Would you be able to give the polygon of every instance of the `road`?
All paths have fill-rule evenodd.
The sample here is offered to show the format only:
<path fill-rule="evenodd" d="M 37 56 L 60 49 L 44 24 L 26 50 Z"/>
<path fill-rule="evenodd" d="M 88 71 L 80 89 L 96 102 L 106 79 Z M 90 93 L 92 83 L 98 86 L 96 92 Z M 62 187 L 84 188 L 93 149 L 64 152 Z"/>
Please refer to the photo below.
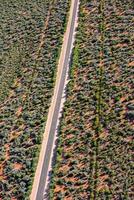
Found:
<path fill-rule="evenodd" d="M 64 36 L 62 48 L 58 66 L 56 81 L 54 91 L 54 93 L 49 111 L 43 140 L 39 159 L 35 175 L 34 180 L 32 191 L 30 198 L 32 200 L 43 200 L 43 197 L 46 184 L 48 178 L 48 174 L 50 169 L 50 164 L 52 161 L 53 152 L 55 139 L 56 139 L 56 135 L 55 137 L 59 117 L 61 109 L 61 104 L 62 98 L 66 84 L 66 79 L 67 73 L 69 66 L 70 55 L 71 55 L 74 38 L 74 35 L 77 22 L 78 6 L 79 0 L 72 0 L 71 4 L 70 13 L 67 25 L 67 28 Z"/>

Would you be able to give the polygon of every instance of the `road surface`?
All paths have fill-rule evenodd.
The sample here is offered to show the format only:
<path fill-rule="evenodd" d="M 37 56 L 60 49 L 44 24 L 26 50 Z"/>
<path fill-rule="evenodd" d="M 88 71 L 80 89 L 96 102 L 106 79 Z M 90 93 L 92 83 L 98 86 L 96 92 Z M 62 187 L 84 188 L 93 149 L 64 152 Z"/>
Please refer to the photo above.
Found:
<path fill-rule="evenodd" d="M 32 191 L 30 198 L 32 200 L 43 200 L 44 191 L 45 189 L 46 183 L 48 179 L 48 175 L 50 166 L 50 162 L 52 162 L 52 156 L 54 147 L 54 143 L 57 125 L 60 113 L 61 107 L 61 101 L 65 87 L 65 85 L 67 73 L 69 66 L 69 62 L 73 44 L 74 39 L 74 35 L 77 22 L 78 6 L 79 0 L 72 0 L 71 3 L 70 13 L 67 26 L 67 29 L 64 36 L 62 48 L 58 66 L 56 81 L 54 91 L 54 93 L 49 111 L 43 140 L 39 159 L 35 175 L 34 180 Z"/>

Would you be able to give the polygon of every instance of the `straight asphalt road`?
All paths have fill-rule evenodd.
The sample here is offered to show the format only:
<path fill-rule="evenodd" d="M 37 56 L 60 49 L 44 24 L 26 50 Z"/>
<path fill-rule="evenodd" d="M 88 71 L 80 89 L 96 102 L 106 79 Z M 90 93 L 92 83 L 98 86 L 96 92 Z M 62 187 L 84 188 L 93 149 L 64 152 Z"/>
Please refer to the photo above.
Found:
<path fill-rule="evenodd" d="M 46 184 L 46 183 L 48 176 L 48 170 L 50 162 L 51 156 L 53 149 L 53 144 L 57 126 L 57 123 L 59 115 L 61 102 L 62 96 L 64 90 L 66 75 L 69 66 L 69 62 L 72 48 L 73 38 L 75 30 L 75 25 L 77 14 L 77 8 L 79 0 L 74 0 L 74 4 L 73 11 L 70 28 L 69 33 L 66 50 L 63 62 L 63 67 L 61 73 L 58 91 L 57 92 L 57 98 L 55 104 L 54 110 L 51 122 L 50 129 L 46 146 L 45 154 L 43 162 L 41 171 L 40 178 L 37 190 L 36 197 L 34 197 L 34 199 L 39 200 L 43 200 L 44 191 L 44 187 Z"/>

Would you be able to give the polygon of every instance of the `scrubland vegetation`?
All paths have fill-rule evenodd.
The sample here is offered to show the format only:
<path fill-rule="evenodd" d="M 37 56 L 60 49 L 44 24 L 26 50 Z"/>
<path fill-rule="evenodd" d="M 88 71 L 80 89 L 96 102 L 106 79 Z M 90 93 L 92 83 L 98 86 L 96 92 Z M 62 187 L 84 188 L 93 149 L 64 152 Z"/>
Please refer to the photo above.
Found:
<path fill-rule="evenodd" d="M 67 89 L 67 98 L 60 126 L 56 162 L 53 171 L 50 187 L 49 198 L 55 200 L 90 200 L 132 200 L 134 196 L 133 191 L 134 180 L 133 179 L 133 167 L 132 156 L 134 125 L 134 57 L 133 50 L 134 42 L 133 31 L 134 23 L 133 19 L 134 13 L 133 4 L 131 0 L 109 0 L 80 0 L 79 23 L 70 72 L 70 80 Z"/>
<path fill-rule="evenodd" d="M 66 23 L 66 19 L 70 4 L 70 0 L 21 0 L 0 0 L 0 52 L 1 57 L 0 58 L 0 199 L 3 200 L 21 200 L 28 199 L 29 194 L 31 187 L 38 158 L 38 154 L 46 120 L 54 85 L 55 75 L 64 31 Z"/>

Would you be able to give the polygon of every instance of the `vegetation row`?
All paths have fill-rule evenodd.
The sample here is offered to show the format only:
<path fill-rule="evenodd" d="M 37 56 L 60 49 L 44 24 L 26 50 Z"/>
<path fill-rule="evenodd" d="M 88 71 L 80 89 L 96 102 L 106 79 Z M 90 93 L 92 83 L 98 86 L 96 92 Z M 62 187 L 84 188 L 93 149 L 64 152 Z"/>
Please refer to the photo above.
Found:
<path fill-rule="evenodd" d="M 48 111 L 53 90 L 58 59 L 62 42 L 63 35 L 66 24 L 66 20 L 70 4 L 70 0 L 11 0 L 0 1 L 0 11 L 1 15 L 0 20 L 0 24 L 1 28 L 0 33 L 0 51 L 1 55 L 0 60 L 0 199 L 3 200 L 27 200 L 30 193 L 35 170 L 37 164 L 39 151 Z"/>
<path fill-rule="evenodd" d="M 67 89 L 67 97 L 60 126 L 56 160 L 52 174 L 52 178 L 50 186 L 49 198 L 53 200 L 90 200 L 133 200 L 133 167 L 132 156 L 134 125 L 134 92 L 133 88 L 134 84 L 134 71 L 133 48 L 134 43 L 133 32 L 133 28 L 134 24 L 133 19 L 134 12 L 131 0 L 120 1 L 106 0 L 80 0 L 79 23 L 70 72 L 70 80 Z"/>

